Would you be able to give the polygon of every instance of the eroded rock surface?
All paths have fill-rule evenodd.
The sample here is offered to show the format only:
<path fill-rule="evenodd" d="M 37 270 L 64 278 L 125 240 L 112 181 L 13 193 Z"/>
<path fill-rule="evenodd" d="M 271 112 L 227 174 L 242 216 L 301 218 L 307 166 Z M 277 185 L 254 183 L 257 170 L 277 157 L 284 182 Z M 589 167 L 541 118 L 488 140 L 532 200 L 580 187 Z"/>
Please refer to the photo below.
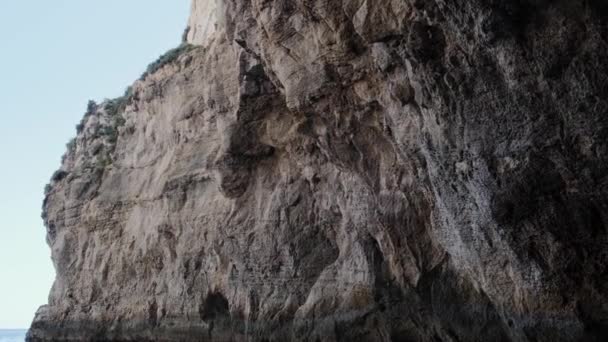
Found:
<path fill-rule="evenodd" d="M 91 108 L 46 195 L 44 215 L 57 276 L 48 305 L 40 309 L 29 333 L 29 340 L 199 341 L 604 341 L 608 335 L 608 76 L 608 6 L 601 1 L 395 0 L 225 0 L 214 2 L 195 0 L 187 40 L 202 46 L 188 50 L 139 82 L 120 102 Z"/>

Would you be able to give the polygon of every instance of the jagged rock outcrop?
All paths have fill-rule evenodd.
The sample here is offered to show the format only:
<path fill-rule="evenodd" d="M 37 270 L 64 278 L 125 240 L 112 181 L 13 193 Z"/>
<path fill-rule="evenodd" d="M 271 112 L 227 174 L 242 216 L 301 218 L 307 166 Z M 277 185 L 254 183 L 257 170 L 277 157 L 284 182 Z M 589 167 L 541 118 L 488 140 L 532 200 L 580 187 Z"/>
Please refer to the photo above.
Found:
<path fill-rule="evenodd" d="M 201 46 L 184 48 L 139 81 L 119 100 L 91 107 L 50 186 L 44 204 L 44 216 L 57 275 L 48 306 L 40 308 L 27 338 L 31 341 L 72 340 L 157 341 L 605 341 L 608 335 L 608 17 L 608 6 L 603 1 L 371 0 L 195 0 L 187 42 Z"/>

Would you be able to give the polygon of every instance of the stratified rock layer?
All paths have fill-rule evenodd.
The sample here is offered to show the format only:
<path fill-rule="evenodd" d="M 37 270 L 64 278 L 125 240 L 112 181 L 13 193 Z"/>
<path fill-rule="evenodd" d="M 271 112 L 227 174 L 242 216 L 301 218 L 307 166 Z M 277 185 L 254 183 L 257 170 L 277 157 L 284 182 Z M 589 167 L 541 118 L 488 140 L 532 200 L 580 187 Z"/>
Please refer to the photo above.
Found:
<path fill-rule="evenodd" d="M 135 84 L 123 102 L 91 108 L 46 196 L 44 215 L 57 276 L 48 305 L 40 308 L 28 336 L 30 341 L 91 340 L 138 341 L 604 341 L 608 334 L 608 41 L 608 6 L 601 1 L 395 0 L 226 0 L 213 3 L 196 0 L 187 39 L 201 47 L 191 49 Z"/>

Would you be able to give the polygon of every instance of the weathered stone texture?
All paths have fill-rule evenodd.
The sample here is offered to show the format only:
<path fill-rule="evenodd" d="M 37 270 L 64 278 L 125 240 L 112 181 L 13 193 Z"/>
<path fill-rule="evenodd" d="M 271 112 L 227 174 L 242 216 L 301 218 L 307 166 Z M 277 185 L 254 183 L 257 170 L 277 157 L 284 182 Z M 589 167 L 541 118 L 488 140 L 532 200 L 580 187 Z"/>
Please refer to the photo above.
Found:
<path fill-rule="evenodd" d="M 608 333 L 608 7 L 603 1 L 393 0 L 223 0 L 217 3 L 195 0 L 187 41 L 202 44 L 133 86 L 114 145 L 101 140 L 96 127 L 110 119 L 102 108 L 85 117 L 84 126 L 45 199 L 44 215 L 57 276 L 48 305 L 39 309 L 28 340 L 221 341 L 606 341 Z M 112 157 L 100 166 L 97 148 Z M 211 7 L 217 26 L 207 27 Z"/>

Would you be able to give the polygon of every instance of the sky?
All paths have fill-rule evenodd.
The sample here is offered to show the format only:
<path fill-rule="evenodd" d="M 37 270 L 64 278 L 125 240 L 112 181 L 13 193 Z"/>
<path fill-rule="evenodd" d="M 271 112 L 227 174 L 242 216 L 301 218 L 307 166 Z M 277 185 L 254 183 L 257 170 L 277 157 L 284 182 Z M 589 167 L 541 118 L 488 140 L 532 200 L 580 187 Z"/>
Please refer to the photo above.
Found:
<path fill-rule="evenodd" d="M 82 117 L 89 99 L 98 101 L 119 96 L 145 70 L 146 66 L 164 52 L 179 45 L 189 12 L 190 0 L 11 0 L 0 1 L 0 329 L 28 328 L 38 307 L 46 302 L 55 274 L 45 236 L 46 232 L 40 217 L 44 186 L 58 167 L 67 142 L 76 134 L 75 127 Z"/>

